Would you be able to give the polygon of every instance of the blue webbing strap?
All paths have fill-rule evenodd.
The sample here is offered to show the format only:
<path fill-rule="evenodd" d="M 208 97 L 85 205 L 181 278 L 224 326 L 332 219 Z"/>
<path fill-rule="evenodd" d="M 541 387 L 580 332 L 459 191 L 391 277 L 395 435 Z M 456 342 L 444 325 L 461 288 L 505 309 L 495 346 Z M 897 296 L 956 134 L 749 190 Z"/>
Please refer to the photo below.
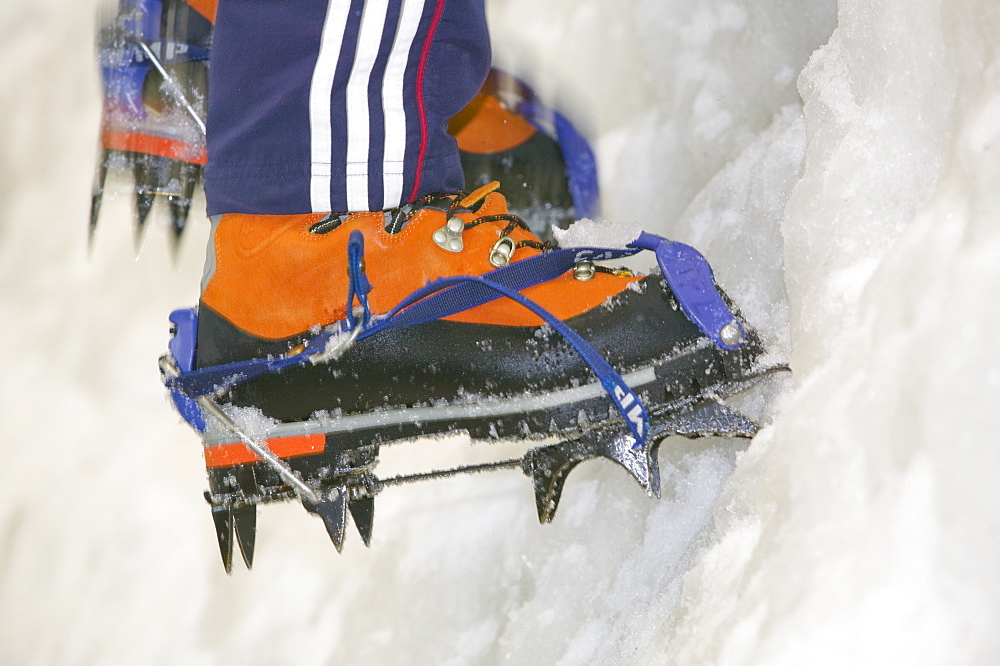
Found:
<path fill-rule="evenodd" d="M 627 423 L 636 441 L 634 447 L 645 447 L 645 435 L 648 430 L 648 413 L 643 404 L 618 373 L 594 348 L 572 329 L 541 306 L 517 291 L 482 277 L 472 276 L 462 276 L 436 280 L 412 295 L 410 299 L 419 300 L 441 292 L 447 296 L 455 292 L 457 286 L 474 285 L 483 290 L 489 290 L 513 300 L 530 310 L 542 319 L 569 342 L 593 371 Z M 392 315 L 378 321 L 360 334 L 359 338 L 398 328 L 409 326 L 417 322 L 407 321 L 401 315 Z M 442 302 L 447 308 L 448 302 Z"/>
<path fill-rule="evenodd" d="M 636 447 L 645 447 L 645 434 L 648 430 L 648 412 L 640 400 L 612 366 L 577 333 L 541 306 L 521 294 L 516 288 L 477 275 L 438 279 L 412 294 L 387 315 L 362 329 L 356 338 L 360 339 L 386 331 L 435 320 L 475 306 L 504 296 L 517 302 L 537 315 L 572 345 L 595 374 L 625 420 L 633 435 Z M 310 356 L 323 350 L 332 333 L 324 332 L 311 339 L 305 351 L 289 358 L 257 359 L 188 372 L 168 382 L 169 388 L 188 396 L 209 393 L 218 385 L 211 383 L 221 379 L 224 386 L 231 386 L 255 376 L 305 362 Z M 498 274 L 513 285 L 529 282 L 537 284 L 537 279 L 526 280 L 531 271 L 506 269 L 520 268 L 515 263 L 487 275 Z M 352 277 L 360 275 L 360 254 L 350 253 L 350 273 Z M 366 290 L 352 288 L 350 299 L 357 297 L 367 312 Z M 568 252 L 570 263 L 580 250 Z M 545 261 L 547 267 L 558 265 L 560 261 Z"/>
<path fill-rule="evenodd" d="M 663 274 L 685 314 L 720 347 L 732 349 L 741 343 L 727 344 L 721 337 L 722 327 L 734 322 L 739 325 L 718 292 L 710 266 L 701 254 L 689 246 L 645 233 L 625 249 L 597 248 L 558 249 L 506 265 L 480 277 L 466 276 L 440 279 L 411 294 L 386 315 L 372 321 L 367 295 L 371 288 L 363 269 L 363 236 L 355 230 L 348 243 L 349 290 L 346 319 L 305 341 L 305 350 L 291 356 L 248 360 L 185 372 L 167 382 L 168 388 L 185 396 L 194 397 L 230 387 L 260 375 L 307 363 L 325 349 L 332 336 L 350 331 L 360 324 L 359 339 L 390 330 L 433 321 L 468 310 L 501 297 L 511 298 L 533 312 L 550 325 L 574 347 L 599 379 L 636 438 L 636 446 L 643 446 L 648 425 L 648 414 L 641 402 L 612 367 L 578 334 L 542 307 L 521 294 L 521 290 L 554 279 L 582 260 L 598 261 L 629 256 L 645 248 L 654 251 Z M 365 312 L 362 324 L 355 322 L 352 309 L 356 298 Z"/>
<path fill-rule="evenodd" d="M 339 333 L 345 333 L 353 329 L 350 320 L 344 319 L 339 325 L 335 324 L 305 341 L 305 349 L 296 355 L 284 357 L 256 358 L 184 372 L 167 382 L 168 388 L 179 391 L 189 397 L 195 397 L 231 387 L 263 374 L 277 372 L 291 366 L 309 363 L 311 358 L 325 349 L 328 341 Z M 484 279 L 512 290 L 519 291 L 555 278 L 570 269 L 578 259 L 611 259 L 635 254 L 639 249 L 576 248 L 571 250 L 555 250 L 512 263 L 483 275 Z M 402 318 L 391 327 L 396 328 L 437 320 L 499 298 L 503 295 L 479 284 L 456 284 L 446 291 L 424 288 L 410 295 L 383 318 Z M 348 309 L 352 307 L 355 294 L 364 307 L 367 301 L 364 289 L 356 289 Z M 369 337 L 374 331 L 364 328 L 357 338 Z"/>
<path fill-rule="evenodd" d="M 612 259 L 635 255 L 640 249 L 611 250 L 603 248 L 574 248 L 549 251 L 505 266 L 481 275 L 485 281 L 518 292 L 535 285 L 550 281 L 571 269 L 577 261 L 585 260 Z M 427 287 L 412 294 L 388 313 L 388 317 L 401 319 L 393 328 L 432 321 L 468 310 L 506 295 L 476 282 L 456 283 L 447 291 L 430 298 L 427 296 L 442 291 L 438 289 L 427 291 Z M 367 337 L 367 330 L 358 337 Z"/>

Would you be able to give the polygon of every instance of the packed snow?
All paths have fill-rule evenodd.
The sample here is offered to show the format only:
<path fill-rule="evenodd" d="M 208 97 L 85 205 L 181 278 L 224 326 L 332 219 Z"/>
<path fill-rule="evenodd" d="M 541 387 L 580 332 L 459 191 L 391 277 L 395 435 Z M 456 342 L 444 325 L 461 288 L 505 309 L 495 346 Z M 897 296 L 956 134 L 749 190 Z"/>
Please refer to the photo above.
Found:
<path fill-rule="evenodd" d="M 605 217 L 694 244 L 712 261 L 717 277 L 795 374 L 786 390 L 744 402 L 770 422 L 749 445 L 720 440 L 666 442 L 661 449 L 664 499 L 650 500 L 621 469 L 595 461 L 572 472 L 555 523 L 538 526 L 529 480 L 515 471 L 389 490 L 379 497 L 372 549 L 351 533 L 339 556 L 317 520 L 291 504 L 260 510 L 255 569 L 223 573 L 207 506 L 199 442 L 174 415 L 160 386 L 156 360 L 167 344 L 167 312 L 196 301 L 208 224 L 198 217 L 173 260 L 164 219 L 151 224 L 137 260 L 127 199 L 110 200 L 89 253 L 86 226 L 100 105 L 93 51 L 94 2 L 44 1 L 0 5 L 0 281 L 0 424 L 0 664 L 514 663 L 519 664 L 988 664 L 1000 662 L 1000 517 L 1000 450 L 993 419 L 1000 392 L 1000 188 L 1000 6 L 990 0 L 860 0 L 754 3 L 747 0 L 488 0 L 498 65 L 522 76 L 593 138 L 600 167 Z M 454 437 L 398 450 L 394 465 L 416 467 L 428 447 L 467 448 Z"/>

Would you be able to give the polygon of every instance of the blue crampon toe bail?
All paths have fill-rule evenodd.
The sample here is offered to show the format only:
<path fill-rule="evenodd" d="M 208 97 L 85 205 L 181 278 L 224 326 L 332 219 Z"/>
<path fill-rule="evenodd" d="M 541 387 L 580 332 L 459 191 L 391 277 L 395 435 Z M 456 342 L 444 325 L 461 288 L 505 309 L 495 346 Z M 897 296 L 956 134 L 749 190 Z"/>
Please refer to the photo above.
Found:
<path fill-rule="evenodd" d="M 705 257 L 693 247 L 645 232 L 628 246 L 654 251 L 659 266 L 667 283 L 683 311 L 694 324 L 718 346 L 724 349 L 737 349 L 746 337 L 744 329 L 722 298 L 716 286 L 712 269 Z"/>

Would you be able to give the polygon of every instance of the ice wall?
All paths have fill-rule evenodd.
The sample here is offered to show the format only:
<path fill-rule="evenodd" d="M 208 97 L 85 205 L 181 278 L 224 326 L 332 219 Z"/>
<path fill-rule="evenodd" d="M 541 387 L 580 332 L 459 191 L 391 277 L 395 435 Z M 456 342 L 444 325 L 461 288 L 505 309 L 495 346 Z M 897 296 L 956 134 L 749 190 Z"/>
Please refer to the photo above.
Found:
<path fill-rule="evenodd" d="M 624 2 L 493 0 L 488 3 L 496 64 L 527 79 L 597 140 L 607 215 L 613 219 L 638 219 L 667 229 L 705 184 L 763 131 L 781 105 L 799 103 L 794 80 L 811 52 L 827 39 L 835 23 L 835 1 L 757 3 L 742 1 L 628 0 Z"/>
<path fill-rule="evenodd" d="M 89 260 L 85 232 L 98 107 L 92 52 L 93 4 L 50 1 L 0 7 L 0 258 L 0 465 L 0 663 L 377 663 L 982 664 L 1000 660 L 994 628 L 1000 616 L 997 451 L 990 415 L 1000 391 L 997 327 L 1000 94 L 1000 18 L 995 2 L 823 2 L 490 0 L 498 63 L 526 77 L 596 137 L 608 216 L 644 224 L 697 244 L 713 260 L 721 281 L 797 372 L 774 422 L 742 454 L 726 442 L 675 443 L 663 451 L 665 499 L 649 501 L 621 471 L 592 462 L 573 473 L 555 525 L 537 526 L 528 482 L 516 473 L 409 488 L 381 497 L 371 551 L 352 536 L 338 557 L 318 522 L 291 505 L 262 511 L 255 571 L 224 576 L 202 492 L 199 445 L 171 413 L 159 388 L 155 360 L 166 344 L 166 312 L 196 299 L 205 226 L 196 225 L 172 268 L 164 227 L 154 227 L 135 262 L 126 200 L 112 201 Z"/>
<path fill-rule="evenodd" d="M 1000 357 L 992 334 L 1000 322 L 996 291 L 1000 278 L 1000 152 L 1000 11 L 994 2 L 843 2 L 839 6 L 837 31 L 799 76 L 806 126 L 805 169 L 786 206 L 782 226 L 796 388 L 773 427 L 757 439 L 739 464 L 715 512 L 721 539 L 686 576 L 681 618 L 661 643 L 662 653 L 681 663 L 993 663 L 1000 654 L 1000 643 L 991 628 L 1000 610 L 1000 580 L 991 564 L 1000 552 L 995 477 L 1000 461 L 991 414 L 1000 392 Z"/>

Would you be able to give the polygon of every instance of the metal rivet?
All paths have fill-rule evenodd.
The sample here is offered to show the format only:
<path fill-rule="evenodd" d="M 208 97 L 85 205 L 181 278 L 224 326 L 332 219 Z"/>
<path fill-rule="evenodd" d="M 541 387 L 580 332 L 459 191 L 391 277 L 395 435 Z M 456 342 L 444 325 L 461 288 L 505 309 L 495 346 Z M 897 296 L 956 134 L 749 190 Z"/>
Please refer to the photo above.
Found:
<path fill-rule="evenodd" d="M 593 263 L 585 260 L 575 263 L 573 274 L 575 279 L 582 281 L 586 281 L 592 279 L 596 271 Z"/>
<path fill-rule="evenodd" d="M 306 350 L 306 344 L 300 343 L 290 349 L 286 352 L 285 357 L 288 358 L 295 356 L 301 353 Z"/>
<path fill-rule="evenodd" d="M 464 229 L 464 222 L 456 216 L 449 218 L 444 226 L 436 230 L 432 235 L 432 240 L 440 247 L 448 251 L 457 253 L 462 251 L 464 247 L 462 236 Z"/>
<path fill-rule="evenodd" d="M 730 346 L 734 346 L 740 343 L 743 337 L 742 332 L 738 324 L 734 321 L 721 328 L 720 337 L 723 343 Z"/>

